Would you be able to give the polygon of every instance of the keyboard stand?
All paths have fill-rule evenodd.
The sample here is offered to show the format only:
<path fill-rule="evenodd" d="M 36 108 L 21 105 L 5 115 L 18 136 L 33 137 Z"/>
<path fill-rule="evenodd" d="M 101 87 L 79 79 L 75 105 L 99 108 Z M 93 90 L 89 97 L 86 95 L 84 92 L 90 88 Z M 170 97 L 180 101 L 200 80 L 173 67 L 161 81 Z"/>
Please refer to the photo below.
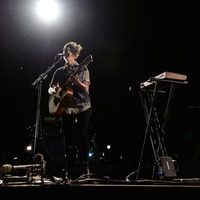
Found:
<path fill-rule="evenodd" d="M 172 158 L 168 154 L 165 142 L 165 136 L 166 136 L 165 132 L 166 125 L 169 115 L 172 104 L 172 98 L 174 93 L 175 85 L 178 84 L 187 84 L 188 82 L 184 80 L 184 81 L 175 80 L 159 79 L 151 77 L 148 81 L 149 81 L 148 87 L 144 87 L 141 83 L 140 92 L 140 96 L 144 111 L 146 121 L 146 125 L 144 138 L 141 152 L 139 160 L 138 167 L 136 175 L 136 179 L 139 179 L 139 173 L 141 172 L 142 166 L 143 156 L 147 138 L 149 137 L 151 145 L 153 151 L 154 161 L 153 167 L 151 175 L 151 179 L 158 179 L 176 177 L 176 172 Z M 160 98 L 163 98 L 163 101 L 160 101 Z"/>

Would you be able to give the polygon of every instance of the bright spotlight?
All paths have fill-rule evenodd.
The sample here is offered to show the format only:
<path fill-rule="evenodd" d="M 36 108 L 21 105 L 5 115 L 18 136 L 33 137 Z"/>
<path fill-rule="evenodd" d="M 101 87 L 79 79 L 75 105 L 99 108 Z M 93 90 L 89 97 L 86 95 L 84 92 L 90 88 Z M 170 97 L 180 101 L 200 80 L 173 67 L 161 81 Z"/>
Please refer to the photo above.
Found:
<path fill-rule="evenodd" d="M 56 1 L 52 0 L 39 0 L 36 4 L 36 12 L 40 19 L 41 19 L 46 22 L 51 22 L 56 20 L 57 18 L 58 20 L 60 10 L 58 5 Z"/>

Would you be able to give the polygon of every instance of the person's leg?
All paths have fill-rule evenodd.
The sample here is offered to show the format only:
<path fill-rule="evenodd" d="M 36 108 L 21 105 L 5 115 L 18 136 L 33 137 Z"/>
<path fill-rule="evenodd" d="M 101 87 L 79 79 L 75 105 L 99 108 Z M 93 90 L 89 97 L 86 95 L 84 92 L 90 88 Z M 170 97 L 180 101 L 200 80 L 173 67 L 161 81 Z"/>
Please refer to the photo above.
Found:
<path fill-rule="evenodd" d="M 75 162 L 77 151 L 76 143 L 75 138 L 76 133 L 75 132 L 75 125 L 74 127 L 75 121 L 75 116 L 73 115 L 64 114 L 62 118 L 62 124 L 63 130 L 65 137 L 65 146 L 66 162 L 66 166 L 65 168 L 66 172 L 64 173 L 68 174 L 69 178 L 71 178 L 71 174 L 73 170 Z"/>
<path fill-rule="evenodd" d="M 83 170 L 85 171 L 89 170 L 89 155 L 88 157 L 90 147 L 89 142 L 88 129 L 90 121 L 91 113 L 91 109 L 89 109 L 77 115 L 77 126 L 78 138 L 79 154 L 79 158 L 81 162 L 83 165 Z"/>

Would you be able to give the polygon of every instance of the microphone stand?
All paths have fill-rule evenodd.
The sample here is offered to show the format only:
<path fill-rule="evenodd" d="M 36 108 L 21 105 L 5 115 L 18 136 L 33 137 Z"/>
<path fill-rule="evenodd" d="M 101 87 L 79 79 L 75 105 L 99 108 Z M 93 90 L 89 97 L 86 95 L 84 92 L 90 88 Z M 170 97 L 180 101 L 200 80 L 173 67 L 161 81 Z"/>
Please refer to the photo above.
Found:
<path fill-rule="evenodd" d="M 53 65 L 49 67 L 48 68 L 47 70 L 40 75 L 39 76 L 31 85 L 32 86 L 36 86 L 38 92 L 37 93 L 37 104 L 36 117 L 35 128 L 33 148 L 33 163 L 35 162 L 34 160 L 36 152 L 37 141 L 39 129 L 40 119 L 40 105 L 41 101 L 42 87 L 42 80 L 46 78 L 48 73 L 63 59 L 63 57 L 59 57 L 59 58 L 55 63 L 55 61 L 57 57 L 58 56 L 55 56 Z"/>

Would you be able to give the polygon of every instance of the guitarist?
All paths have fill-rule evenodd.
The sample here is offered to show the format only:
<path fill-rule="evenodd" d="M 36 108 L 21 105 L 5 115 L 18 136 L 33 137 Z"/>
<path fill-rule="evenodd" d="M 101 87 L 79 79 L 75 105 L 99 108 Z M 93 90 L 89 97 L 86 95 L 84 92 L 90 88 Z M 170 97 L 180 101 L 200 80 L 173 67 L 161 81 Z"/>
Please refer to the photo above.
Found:
<path fill-rule="evenodd" d="M 49 95 L 55 95 L 56 93 L 60 93 L 65 92 L 66 95 L 64 99 L 65 103 L 60 103 L 61 106 L 64 107 L 64 111 L 61 116 L 62 118 L 62 126 L 65 136 L 65 146 L 67 158 L 67 165 L 66 169 L 68 173 L 69 178 L 76 178 L 72 175 L 70 177 L 70 173 L 75 163 L 75 158 L 78 154 L 79 161 L 79 165 L 81 168 L 80 172 L 85 174 L 89 168 L 88 157 L 89 149 L 88 128 L 90 120 L 91 114 L 91 102 L 89 94 L 90 79 L 90 75 L 87 66 L 81 67 L 77 61 L 77 57 L 78 58 L 83 47 L 75 42 L 70 42 L 65 44 L 63 49 L 65 64 L 64 66 L 59 68 L 54 72 L 48 91 Z"/>

